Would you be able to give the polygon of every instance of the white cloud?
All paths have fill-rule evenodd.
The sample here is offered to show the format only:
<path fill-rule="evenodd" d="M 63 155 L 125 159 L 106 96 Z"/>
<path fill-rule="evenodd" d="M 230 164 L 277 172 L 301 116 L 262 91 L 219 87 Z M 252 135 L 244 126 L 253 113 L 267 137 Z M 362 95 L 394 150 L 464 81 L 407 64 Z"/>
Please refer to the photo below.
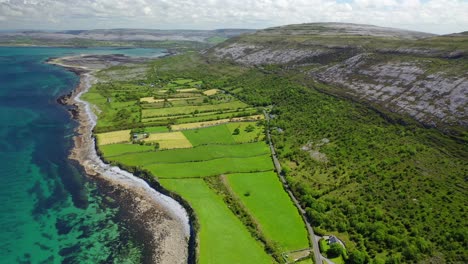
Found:
<path fill-rule="evenodd" d="M 148 6 L 147 6 L 143 8 L 143 13 L 146 15 L 150 15 L 152 13 L 152 9 Z"/>
<path fill-rule="evenodd" d="M 0 0 L 0 17 L 5 17 L 0 22 L 0 29 L 26 28 L 81 29 L 115 27 L 160 28 L 165 29 L 178 28 L 210 29 L 231 27 L 258 28 L 295 23 L 299 23 L 331 21 L 360 23 L 403 28 L 438 33 L 446 33 L 464 31 L 468 30 L 468 0 L 351 0 L 346 1 L 314 0 L 163 0 L 5 0 Z"/>

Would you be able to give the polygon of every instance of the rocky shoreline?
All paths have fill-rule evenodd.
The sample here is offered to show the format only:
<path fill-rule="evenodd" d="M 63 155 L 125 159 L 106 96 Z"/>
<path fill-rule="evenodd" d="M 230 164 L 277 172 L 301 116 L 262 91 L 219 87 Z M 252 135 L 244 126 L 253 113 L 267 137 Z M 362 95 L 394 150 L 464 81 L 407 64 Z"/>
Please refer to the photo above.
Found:
<path fill-rule="evenodd" d="M 70 106 L 69 110 L 73 118 L 79 122 L 74 139 L 74 147 L 70 154 L 70 159 L 78 161 L 85 170 L 86 174 L 103 186 L 112 198 L 118 201 L 132 225 L 145 242 L 143 251 L 144 255 L 144 263 L 187 263 L 189 256 L 189 240 L 193 241 L 188 213 L 177 201 L 153 189 L 148 183 L 136 176 L 117 167 L 104 163 L 98 155 L 95 148 L 95 141 L 92 134 L 92 130 L 96 124 L 96 117 L 88 103 L 80 99 L 81 95 L 87 91 L 96 79 L 92 76 L 94 70 L 82 65 L 71 65 L 59 60 L 54 59 L 47 62 L 64 67 L 80 76 L 80 84 L 70 93 L 57 99 L 59 103 Z"/>

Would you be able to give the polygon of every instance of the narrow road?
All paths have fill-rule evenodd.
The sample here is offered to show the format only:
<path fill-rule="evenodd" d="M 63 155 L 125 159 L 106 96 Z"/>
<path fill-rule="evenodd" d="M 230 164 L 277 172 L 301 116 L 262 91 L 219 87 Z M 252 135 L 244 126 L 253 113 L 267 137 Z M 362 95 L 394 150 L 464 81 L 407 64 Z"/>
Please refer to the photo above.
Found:
<path fill-rule="evenodd" d="M 263 111 L 267 122 L 267 137 L 273 160 L 275 168 L 280 179 L 285 189 L 294 203 L 298 209 L 305 224 L 309 235 L 309 240 L 312 244 L 314 254 L 315 264 L 322 264 L 322 256 L 319 249 L 318 240 L 317 240 L 312 227 L 308 221 L 305 214 L 306 213 L 290 189 L 285 178 L 282 174 L 282 169 L 281 165 L 279 161 L 271 139 L 270 130 L 270 119 L 268 113 L 265 111 Z"/>

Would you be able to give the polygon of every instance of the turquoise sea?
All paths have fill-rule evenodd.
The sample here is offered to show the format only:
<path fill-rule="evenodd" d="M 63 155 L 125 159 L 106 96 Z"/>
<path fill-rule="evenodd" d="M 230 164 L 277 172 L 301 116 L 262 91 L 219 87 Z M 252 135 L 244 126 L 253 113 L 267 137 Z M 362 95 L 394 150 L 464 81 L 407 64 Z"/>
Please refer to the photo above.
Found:
<path fill-rule="evenodd" d="M 163 54 L 165 50 L 151 49 L 123 49 L 101 48 L 80 49 L 62 48 L 20 48 L 0 47 L 0 239 L 0 263 L 140 263 L 144 241 L 140 241 L 127 223 L 121 219 L 118 204 L 103 194 L 99 186 L 86 177 L 80 167 L 75 163 L 67 159 L 72 143 L 76 122 L 72 120 L 65 107 L 55 102 L 58 97 L 71 91 L 78 83 L 78 76 L 59 67 L 46 64 L 45 60 L 50 57 L 57 57 L 75 54 L 110 54 L 115 53 L 136 56 L 157 56 Z"/>

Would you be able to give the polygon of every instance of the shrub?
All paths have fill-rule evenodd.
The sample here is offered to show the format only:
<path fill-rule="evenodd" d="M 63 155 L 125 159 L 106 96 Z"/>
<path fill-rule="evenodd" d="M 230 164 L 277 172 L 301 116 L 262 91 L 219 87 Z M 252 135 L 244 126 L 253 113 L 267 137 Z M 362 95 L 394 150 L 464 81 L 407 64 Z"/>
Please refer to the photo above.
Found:
<path fill-rule="evenodd" d="M 344 250 L 342 246 L 338 243 L 333 243 L 327 251 L 327 253 L 328 257 L 332 258 L 341 256 L 343 254 Z"/>

